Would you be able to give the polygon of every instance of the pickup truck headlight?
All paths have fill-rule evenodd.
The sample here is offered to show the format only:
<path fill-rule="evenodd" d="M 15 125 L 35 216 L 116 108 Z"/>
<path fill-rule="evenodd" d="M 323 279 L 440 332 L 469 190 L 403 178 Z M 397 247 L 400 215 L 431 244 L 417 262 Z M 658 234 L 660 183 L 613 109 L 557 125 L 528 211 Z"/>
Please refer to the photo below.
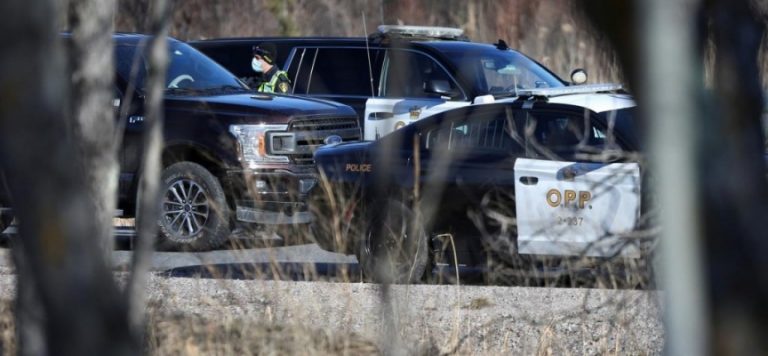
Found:
<path fill-rule="evenodd" d="M 286 131 L 288 125 L 230 125 L 229 130 L 232 135 L 237 139 L 238 145 L 238 151 L 240 160 L 248 166 L 252 166 L 259 163 L 286 163 L 290 162 L 289 158 L 283 155 L 294 152 L 296 148 L 295 134 Z"/>

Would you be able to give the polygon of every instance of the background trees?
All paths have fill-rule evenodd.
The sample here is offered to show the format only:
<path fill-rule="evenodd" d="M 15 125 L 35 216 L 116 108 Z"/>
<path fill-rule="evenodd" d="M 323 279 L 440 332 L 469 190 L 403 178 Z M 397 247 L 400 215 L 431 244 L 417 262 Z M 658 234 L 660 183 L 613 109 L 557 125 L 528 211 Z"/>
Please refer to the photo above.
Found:
<path fill-rule="evenodd" d="M 621 73 L 616 63 L 613 53 L 599 34 L 591 29 L 579 14 L 576 3 L 572 1 L 496 0 L 467 1 L 461 0 L 287 0 L 269 1 L 255 0 L 247 1 L 188 0 L 174 2 L 169 34 L 181 40 L 244 36 L 364 36 L 376 30 L 377 25 L 386 24 L 426 25 L 460 27 L 475 41 L 494 42 L 500 38 L 553 70 L 566 79 L 571 70 L 580 67 L 587 68 L 592 82 L 621 81 Z M 146 13 L 145 0 L 139 1 L 119 0 L 115 26 L 120 31 L 136 31 L 142 29 Z M 363 13 L 366 21 L 367 28 L 363 28 Z"/>

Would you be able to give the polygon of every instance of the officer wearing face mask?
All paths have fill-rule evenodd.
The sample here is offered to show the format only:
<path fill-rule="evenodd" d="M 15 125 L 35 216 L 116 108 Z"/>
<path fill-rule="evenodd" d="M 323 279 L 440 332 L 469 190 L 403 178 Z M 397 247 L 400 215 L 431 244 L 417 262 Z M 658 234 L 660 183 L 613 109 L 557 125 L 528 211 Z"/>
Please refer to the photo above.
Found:
<path fill-rule="evenodd" d="M 291 84 L 286 72 L 281 70 L 274 64 L 275 52 L 274 48 L 268 45 L 262 46 L 254 46 L 253 50 L 252 69 L 257 73 L 261 75 L 262 79 L 261 83 L 254 87 L 259 91 L 264 92 L 287 93 L 291 92 Z"/>

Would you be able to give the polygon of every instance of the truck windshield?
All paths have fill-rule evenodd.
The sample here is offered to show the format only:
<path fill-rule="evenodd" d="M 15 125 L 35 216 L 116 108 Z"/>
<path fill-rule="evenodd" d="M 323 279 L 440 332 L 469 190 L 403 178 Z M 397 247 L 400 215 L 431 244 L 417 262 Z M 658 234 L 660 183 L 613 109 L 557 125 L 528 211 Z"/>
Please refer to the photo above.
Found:
<path fill-rule="evenodd" d="M 509 50 L 499 50 L 492 46 L 472 51 L 446 51 L 447 57 L 451 60 L 462 76 L 473 81 L 479 94 L 509 95 L 520 89 L 561 87 L 565 86 L 564 82 L 548 70 L 533 60 L 515 51 Z"/>
<path fill-rule="evenodd" d="M 165 83 L 165 88 L 176 93 L 197 93 L 205 91 L 239 91 L 248 89 L 236 77 L 218 64 L 195 49 L 184 43 L 173 41 L 168 41 L 168 64 Z M 128 44 L 117 44 L 116 49 L 116 66 L 117 74 L 127 83 L 132 79 L 136 89 L 143 93 L 149 60 L 147 41 Z"/>

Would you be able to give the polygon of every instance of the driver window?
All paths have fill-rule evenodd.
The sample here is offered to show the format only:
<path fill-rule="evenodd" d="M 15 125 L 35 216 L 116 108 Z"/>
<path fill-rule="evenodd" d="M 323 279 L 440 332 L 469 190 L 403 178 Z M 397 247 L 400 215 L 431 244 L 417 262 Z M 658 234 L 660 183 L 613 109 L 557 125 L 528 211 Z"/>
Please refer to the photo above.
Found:
<path fill-rule="evenodd" d="M 526 146 L 529 153 L 540 154 L 555 153 L 559 155 L 569 156 L 580 151 L 594 151 L 603 148 L 607 139 L 607 135 L 603 129 L 592 125 L 591 121 L 589 116 L 560 113 L 537 113 L 525 112 L 525 120 Z"/>
<path fill-rule="evenodd" d="M 481 151 L 489 153 L 515 154 L 523 151 L 521 141 L 515 137 L 516 131 L 513 120 L 508 120 L 505 115 L 497 115 L 493 118 L 466 120 L 447 123 L 428 132 L 427 137 L 427 149 L 434 150 Z"/>
<path fill-rule="evenodd" d="M 429 98 L 438 98 L 442 96 L 455 96 L 460 93 L 455 83 L 445 70 L 431 58 L 421 53 L 401 50 L 389 50 L 384 61 L 382 75 L 385 77 L 379 90 L 382 97 Z"/>

